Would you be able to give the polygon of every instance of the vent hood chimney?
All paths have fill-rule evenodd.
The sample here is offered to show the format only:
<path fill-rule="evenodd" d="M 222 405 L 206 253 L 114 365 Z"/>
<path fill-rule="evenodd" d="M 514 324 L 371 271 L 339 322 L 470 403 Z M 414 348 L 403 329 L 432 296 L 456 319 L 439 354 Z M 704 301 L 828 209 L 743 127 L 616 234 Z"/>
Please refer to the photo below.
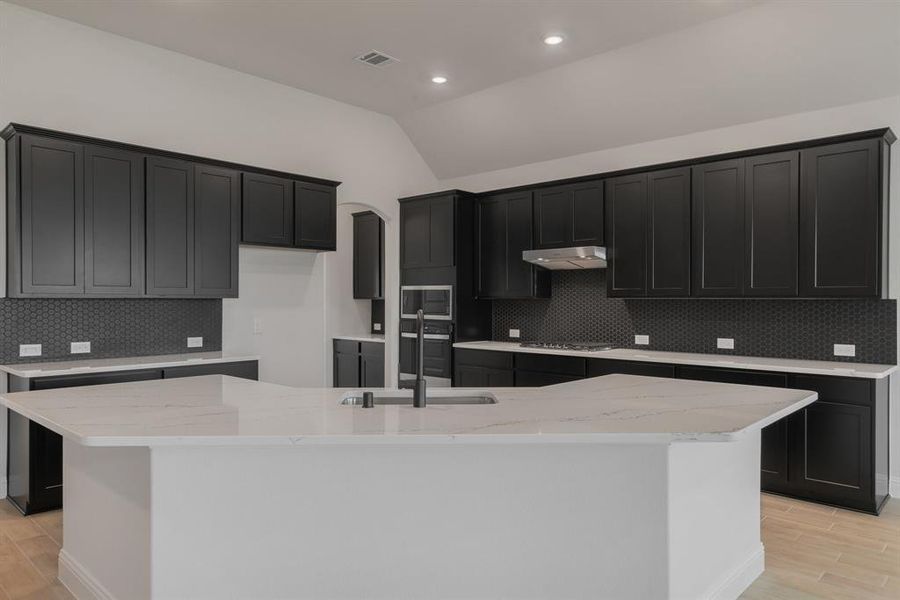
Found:
<path fill-rule="evenodd" d="M 607 267 L 606 248 L 598 246 L 581 246 L 564 248 L 529 250 L 523 251 L 522 256 L 523 260 L 538 266 L 551 270 L 599 269 Z"/>

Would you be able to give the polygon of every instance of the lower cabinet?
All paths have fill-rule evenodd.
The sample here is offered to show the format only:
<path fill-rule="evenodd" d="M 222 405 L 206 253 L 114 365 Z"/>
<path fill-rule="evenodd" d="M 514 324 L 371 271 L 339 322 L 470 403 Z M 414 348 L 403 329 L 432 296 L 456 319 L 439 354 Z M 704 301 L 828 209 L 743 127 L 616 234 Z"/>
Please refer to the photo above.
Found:
<path fill-rule="evenodd" d="M 25 515 L 63 508 L 62 440 L 61 436 L 13 411 L 7 411 L 9 450 L 7 469 L 9 500 Z M 258 361 L 243 361 L 234 363 L 205 364 L 159 369 L 141 369 L 124 371 L 32 378 L 25 378 L 9 375 L 9 392 L 29 391 L 152 380 L 166 378 L 218 374 L 257 379 Z"/>
<path fill-rule="evenodd" d="M 594 377 L 611 374 L 623 374 L 658 377 L 668 377 L 670 378 L 675 376 L 675 370 L 674 366 L 665 364 L 634 361 L 628 361 L 604 359 L 589 359 L 587 367 L 587 377 Z"/>
<path fill-rule="evenodd" d="M 333 387 L 384 387 L 385 383 L 384 372 L 385 359 L 384 344 L 377 342 L 361 342 L 352 340 L 334 339 L 333 344 Z"/>
<path fill-rule="evenodd" d="M 514 380 L 513 355 L 509 353 L 489 351 L 460 349 L 454 351 L 454 369 L 453 386 L 458 387 L 514 387 Z"/>
<path fill-rule="evenodd" d="M 586 375 L 586 359 L 579 357 L 519 353 L 515 355 L 515 387 L 536 387 L 561 383 L 583 379 Z"/>

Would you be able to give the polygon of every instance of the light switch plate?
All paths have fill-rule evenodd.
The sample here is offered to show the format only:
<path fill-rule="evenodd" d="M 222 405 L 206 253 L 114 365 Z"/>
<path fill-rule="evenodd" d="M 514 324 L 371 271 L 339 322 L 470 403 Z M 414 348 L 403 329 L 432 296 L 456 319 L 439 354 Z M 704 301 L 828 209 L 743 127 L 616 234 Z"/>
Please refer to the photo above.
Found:
<path fill-rule="evenodd" d="M 259 318 L 254 318 L 253 321 L 253 333 L 256 334 L 261 334 L 262 332 L 262 320 Z"/>
<path fill-rule="evenodd" d="M 192 348 L 197 348 L 203 346 L 203 337 L 187 337 L 187 347 Z"/>
<path fill-rule="evenodd" d="M 635 345 L 649 345 L 650 341 L 649 335 L 634 335 L 634 341 Z"/>
<path fill-rule="evenodd" d="M 734 349 L 734 338 L 717 338 L 717 349 Z"/>
<path fill-rule="evenodd" d="M 835 356 L 855 357 L 856 353 L 855 348 L 855 344 L 834 344 L 833 348 L 833 352 Z"/>
<path fill-rule="evenodd" d="M 516 339 L 520 338 L 520 330 L 518 329 L 510 329 L 509 332 L 509 337 L 512 339 Z"/>
<path fill-rule="evenodd" d="M 382 324 L 380 323 L 374 323 L 373 325 L 373 329 L 376 331 L 381 331 L 382 329 Z"/>
<path fill-rule="evenodd" d="M 19 344 L 19 357 L 37 356 L 41 356 L 42 352 L 42 344 Z"/>
<path fill-rule="evenodd" d="M 91 341 L 86 342 L 70 342 L 70 353 L 73 354 L 91 353 Z"/>

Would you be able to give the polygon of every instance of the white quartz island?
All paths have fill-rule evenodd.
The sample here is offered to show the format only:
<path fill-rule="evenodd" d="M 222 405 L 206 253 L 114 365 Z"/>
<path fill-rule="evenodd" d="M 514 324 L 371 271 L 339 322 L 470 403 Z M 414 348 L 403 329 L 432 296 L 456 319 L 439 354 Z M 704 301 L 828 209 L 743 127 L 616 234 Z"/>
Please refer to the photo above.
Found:
<path fill-rule="evenodd" d="M 64 436 L 64 547 L 60 556 L 60 577 L 79 599 L 288 598 L 589 598 L 593 599 L 736 598 L 764 568 L 759 528 L 760 428 L 816 400 L 813 392 L 619 375 L 613 375 L 541 388 L 478 390 L 497 399 L 497 404 L 357 407 L 339 404 L 350 390 L 299 389 L 227 377 L 213 376 L 6 394 L 0 402 Z M 460 394 L 460 390 L 433 390 L 433 395 Z"/>

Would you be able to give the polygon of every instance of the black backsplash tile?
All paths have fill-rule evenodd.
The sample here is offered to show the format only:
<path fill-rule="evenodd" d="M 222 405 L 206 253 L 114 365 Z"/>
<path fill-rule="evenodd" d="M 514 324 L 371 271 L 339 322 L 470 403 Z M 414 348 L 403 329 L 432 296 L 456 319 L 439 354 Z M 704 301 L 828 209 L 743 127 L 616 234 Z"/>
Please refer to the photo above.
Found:
<path fill-rule="evenodd" d="M 557 271 L 552 274 L 552 298 L 548 300 L 499 300 L 493 302 L 493 339 L 507 341 L 510 328 L 520 329 L 522 340 L 547 341 L 606 341 L 624 348 L 638 348 L 654 350 L 887 364 L 895 364 L 897 356 L 897 317 L 896 300 L 723 299 L 635 299 L 607 298 L 604 269 L 579 271 Z M 856 357 L 834 357 L 833 343 L 851 343 L 856 345 Z M 732 337 L 735 341 L 735 350 L 717 350 L 716 337 Z M 634 334 L 650 335 L 650 346 L 634 346 Z"/>
<path fill-rule="evenodd" d="M 14 363 L 215 351 L 222 349 L 222 301 L 218 299 L 24 299 L 0 298 L 0 364 Z M 42 357 L 18 357 L 18 345 L 42 343 Z M 70 354 L 69 343 L 90 340 L 91 354 Z M 186 348 L 186 339 L 190 336 L 203 336 L 203 348 Z"/>

